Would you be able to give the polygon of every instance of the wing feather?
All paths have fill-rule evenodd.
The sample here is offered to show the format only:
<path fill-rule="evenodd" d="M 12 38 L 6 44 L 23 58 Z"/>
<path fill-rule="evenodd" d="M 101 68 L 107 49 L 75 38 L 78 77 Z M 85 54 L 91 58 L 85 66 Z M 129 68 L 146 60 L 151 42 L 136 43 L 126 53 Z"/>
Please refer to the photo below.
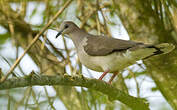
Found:
<path fill-rule="evenodd" d="M 136 45 L 145 45 L 142 43 L 133 42 L 131 41 L 118 39 L 106 37 L 104 36 L 94 36 L 90 37 L 91 36 L 87 37 L 87 42 L 85 46 L 84 44 L 84 49 L 87 54 L 93 56 L 103 56 L 113 53 L 111 52 L 120 51 L 124 51 L 128 49 L 135 48 L 138 46 Z"/>

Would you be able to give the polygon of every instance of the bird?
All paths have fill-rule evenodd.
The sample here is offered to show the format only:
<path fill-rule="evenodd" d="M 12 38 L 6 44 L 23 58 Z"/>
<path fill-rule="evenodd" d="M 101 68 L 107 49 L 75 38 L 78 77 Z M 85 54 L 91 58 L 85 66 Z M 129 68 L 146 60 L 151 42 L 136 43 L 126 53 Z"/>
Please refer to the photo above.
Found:
<path fill-rule="evenodd" d="M 175 48 L 173 44 L 165 43 L 154 45 L 150 44 L 146 44 L 129 40 L 124 40 L 111 37 L 109 37 L 101 35 L 95 35 L 87 33 L 85 30 L 79 28 L 74 22 L 70 21 L 64 21 L 60 24 L 58 35 L 57 33 L 56 38 L 61 35 L 66 35 L 70 37 L 73 42 L 75 46 L 77 55 L 81 63 L 90 69 L 99 72 L 103 72 L 103 73 L 99 78 L 99 80 L 102 80 L 107 73 L 113 73 L 113 74 L 108 82 L 110 84 L 111 84 L 113 80 L 117 75 L 119 70 L 121 70 L 135 63 L 139 60 L 143 60 L 153 56 L 168 53 L 174 49 Z"/>

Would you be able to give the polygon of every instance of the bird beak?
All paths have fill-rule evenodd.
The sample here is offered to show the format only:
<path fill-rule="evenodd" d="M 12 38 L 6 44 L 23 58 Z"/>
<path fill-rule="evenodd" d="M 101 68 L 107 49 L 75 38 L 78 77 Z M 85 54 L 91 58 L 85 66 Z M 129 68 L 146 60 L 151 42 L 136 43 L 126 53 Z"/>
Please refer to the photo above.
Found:
<path fill-rule="evenodd" d="M 64 29 L 60 31 L 59 31 L 57 35 L 56 34 L 56 38 L 61 35 L 64 30 Z"/>

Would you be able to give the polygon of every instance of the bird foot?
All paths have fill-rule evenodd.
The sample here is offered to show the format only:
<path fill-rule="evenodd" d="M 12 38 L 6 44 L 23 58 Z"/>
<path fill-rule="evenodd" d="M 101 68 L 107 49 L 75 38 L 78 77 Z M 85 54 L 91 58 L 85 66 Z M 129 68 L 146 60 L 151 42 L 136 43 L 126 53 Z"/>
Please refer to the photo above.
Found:
<path fill-rule="evenodd" d="M 117 76 L 118 72 L 115 72 L 112 76 L 108 83 L 111 84 L 114 78 Z"/>
<path fill-rule="evenodd" d="M 110 71 L 108 70 L 104 72 L 103 73 L 100 77 L 99 80 L 101 80 L 105 77 L 104 76 Z"/>

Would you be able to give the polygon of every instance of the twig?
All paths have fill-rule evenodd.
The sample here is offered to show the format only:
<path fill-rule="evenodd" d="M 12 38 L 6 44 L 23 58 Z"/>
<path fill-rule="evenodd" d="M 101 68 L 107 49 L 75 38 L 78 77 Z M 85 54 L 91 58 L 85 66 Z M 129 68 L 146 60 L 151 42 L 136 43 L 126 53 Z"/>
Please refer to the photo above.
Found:
<path fill-rule="evenodd" d="M 100 29 L 101 30 L 100 28 L 100 24 L 98 16 L 98 14 L 96 14 L 96 18 L 97 30 L 97 34 L 100 35 L 101 33 Z"/>
<path fill-rule="evenodd" d="M 62 36 L 62 39 L 64 44 L 65 52 L 66 50 L 67 59 L 66 59 L 68 63 L 71 73 L 72 75 L 73 73 L 73 68 L 71 62 L 70 56 L 70 52 L 67 46 L 65 38 Z"/>
<path fill-rule="evenodd" d="M 24 106 L 25 104 L 25 110 L 26 110 L 28 105 L 28 101 L 29 101 L 32 90 L 32 86 L 31 88 L 30 86 L 29 91 L 27 95 L 26 100 Z"/>
<path fill-rule="evenodd" d="M 140 97 L 140 91 L 139 84 L 136 78 L 136 77 L 132 71 L 128 68 L 127 69 L 133 77 L 135 81 L 136 85 L 137 92 L 137 96 Z"/>
<path fill-rule="evenodd" d="M 0 56 L 8 65 L 10 68 L 11 64 L 10 63 L 5 57 L 1 56 Z M 19 76 L 17 73 L 13 72 L 12 71 L 12 75 L 15 77 Z"/>
<path fill-rule="evenodd" d="M 47 31 L 44 35 L 43 33 L 43 38 L 44 42 L 43 40 L 40 47 L 41 49 L 40 50 L 40 54 L 42 54 L 42 52 L 44 49 L 47 38 L 47 34 L 46 36 Z"/>
<path fill-rule="evenodd" d="M 35 92 L 33 88 L 31 88 L 31 95 L 36 106 L 35 110 L 36 109 L 39 110 L 39 103 L 40 93 L 36 96 Z M 37 97 L 38 95 L 38 99 Z"/>
<path fill-rule="evenodd" d="M 20 99 L 18 100 L 20 101 L 16 101 L 15 99 L 15 103 L 13 108 L 14 110 L 18 110 L 18 108 L 20 105 L 21 107 L 23 103 L 24 106 L 25 102 L 24 104 L 26 97 L 28 97 L 29 92 L 28 94 L 30 88 L 32 87 L 27 87 L 29 88 L 25 89 L 23 97 Z"/>
<path fill-rule="evenodd" d="M 96 0 L 97 7 L 97 11 L 98 9 L 100 11 L 103 18 L 103 21 L 104 25 L 103 23 L 104 27 L 103 27 L 106 32 L 107 35 L 108 33 L 108 37 L 111 37 L 111 33 L 110 33 L 108 28 L 107 25 L 106 19 L 102 10 L 103 6 L 101 9 L 100 5 L 99 0 Z"/>
<path fill-rule="evenodd" d="M 27 6 L 27 1 L 25 0 L 23 0 L 21 3 L 20 15 L 24 18 L 26 14 Z"/>
<path fill-rule="evenodd" d="M 9 90 L 7 90 L 8 101 L 8 105 L 7 108 L 8 106 L 7 110 L 10 110 L 11 108 L 10 104 L 11 106 L 11 98 L 9 92 Z"/>
<path fill-rule="evenodd" d="M 35 37 L 32 41 L 27 47 L 24 51 L 24 52 L 15 62 L 10 69 L 6 76 L 1 79 L 1 83 L 5 81 L 15 68 L 19 63 L 24 56 L 27 52 L 33 45 L 38 39 L 45 31 L 57 18 L 64 10 L 72 1 L 73 0 L 71 0 L 67 1 L 64 5 L 63 8 L 60 9 L 51 20 L 47 23 L 45 27 L 41 29 L 41 30 Z"/>
<path fill-rule="evenodd" d="M 60 50 L 56 48 L 48 38 L 46 43 L 50 46 L 51 46 L 51 47 L 53 50 L 57 55 L 58 58 L 58 56 L 62 57 L 62 61 L 67 59 L 63 56 L 63 54 L 59 51 Z"/>
<path fill-rule="evenodd" d="M 52 109 L 52 110 L 56 110 L 57 109 L 53 106 L 53 102 L 50 96 L 49 95 L 46 87 L 44 87 L 45 93 L 48 99 L 49 100 L 47 100 L 49 104 Z"/>

